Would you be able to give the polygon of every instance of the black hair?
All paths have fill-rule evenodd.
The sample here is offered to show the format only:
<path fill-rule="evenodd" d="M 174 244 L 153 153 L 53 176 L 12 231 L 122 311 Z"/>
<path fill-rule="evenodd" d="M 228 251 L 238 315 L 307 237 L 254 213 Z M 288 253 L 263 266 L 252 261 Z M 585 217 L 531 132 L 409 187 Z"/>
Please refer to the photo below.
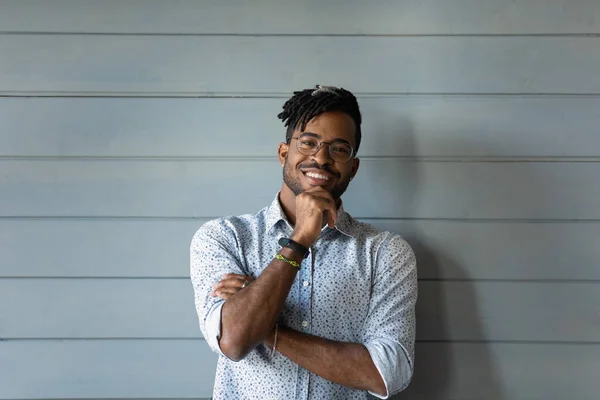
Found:
<path fill-rule="evenodd" d="M 361 125 L 362 119 L 359 107 L 355 96 L 349 91 L 339 87 L 318 85 L 313 89 L 306 89 L 294 92 L 292 97 L 283 104 L 283 111 L 278 114 L 278 118 L 282 120 L 287 128 L 286 135 L 286 141 L 288 144 L 293 133 L 297 129 L 303 131 L 310 120 L 319 115 L 326 112 L 337 111 L 347 113 L 353 120 L 356 126 L 355 143 L 356 141 L 354 152 L 357 153 L 361 140 Z"/>

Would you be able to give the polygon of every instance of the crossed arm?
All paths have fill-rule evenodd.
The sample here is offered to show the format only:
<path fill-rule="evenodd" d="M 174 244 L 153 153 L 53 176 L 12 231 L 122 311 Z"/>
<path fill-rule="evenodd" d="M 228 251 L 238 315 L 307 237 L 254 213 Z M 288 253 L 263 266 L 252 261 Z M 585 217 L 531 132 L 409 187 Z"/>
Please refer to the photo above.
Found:
<path fill-rule="evenodd" d="M 297 364 L 323 378 L 347 387 L 371 391 L 385 397 L 387 392 L 384 382 L 373 361 L 366 347 L 362 344 L 354 343 L 338 342 L 306 334 L 283 327 L 279 327 L 277 346 L 277 350 Z M 272 336 L 265 343 L 272 347 Z"/>
<path fill-rule="evenodd" d="M 222 309 L 221 320 L 222 324 L 220 344 L 222 351 L 230 358 L 238 360 L 262 341 L 269 347 L 273 347 L 275 321 L 282 308 L 296 273 L 295 269 L 277 259 L 250 285 L 242 289 L 243 281 L 252 279 L 243 275 L 229 274 L 214 287 L 213 295 L 226 299 Z M 338 342 L 299 332 L 279 325 L 278 331 L 276 349 L 298 365 L 326 379 L 344 386 L 373 392 L 383 396 L 387 395 L 386 386 L 367 349 L 364 345 L 356 343 Z M 291 252 L 286 256 L 294 257 Z M 244 315 L 243 319 L 238 317 Z"/>
<path fill-rule="evenodd" d="M 369 391 L 380 396 L 388 396 L 406 387 L 412 378 L 414 334 L 414 308 L 416 300 L 416 263 L 411 248 L 400 238 L 389 237 L 380 244 L 369 309 L 369 319 L 365 322 L 362 343 L 338 342 L 298 332 L 286 327 L 279 327 L 277 350 L 294 362 L 321 377 L 344 386 Z M 261 342 L 272 347 L 274 327 L 298 272 L 284 261 L 273 259 L 252 284 L 242 289 L 244 274 L 236 254 L 237 239 L 233 226 L 226 223 L 206 223 L 197 234 L 191 246 L 191 275 L 202 333 L 212 347 L 234 361 L 241 360 Z M 229 273 L 213 289 L 212 297 L 208 294 L 210 282 L 215 282 L 215 274 Z M 287 258 L 301 261 L 301 255 L 295 254 L 291 249 L 283 248 L 280 252 Z M 211 332 L 207 332 L 207 327 L 217 327 Z"/>
<path fill-rule="evenodd" d="M 370 308 L 376 318 L 365 322 L 362 343 L 338 342 L 298 332 L 279 325 L 276 350 L 302 367 L 323 378 L 347 387 L 366 390 L 381 397 L 387 397 L 406 387 L 411 380 L 413 367 L 414 323 L 414 308 L 417 296 L 416 285 L 416 263 L 412 251 L 399 240 L 392 243 L 387 242 L 379 257 L 380 264 L 373 285 Z M 294 268 L 281 261 L 273 261 L 250 286 L 242 288 L 244 281 L 253 279 L 245 276 L 234 256 L 219 244 L 225 238 L 215 238 L 216 232 L 212 229 L 210 235 L 202 234 L 195 242 L 210 246 L 212 250 L 208 259 L 199 255 L 205 253 L 192 246 L 192 278 L 196 295 L 196 305 L 201 321 L 200 327 L 209 344 L 231 359 L 240 360 L 258 345 L 262 343 L 269 347 L 273 346 L 274 326 L 297 273 Z M 214 282 L 214 272 L 227 273 L 209 294 L 209 281 Z M 217 328 L 206 331 L 209 326 Z M 289 259 L 294 254 L 286 253 Z"/>

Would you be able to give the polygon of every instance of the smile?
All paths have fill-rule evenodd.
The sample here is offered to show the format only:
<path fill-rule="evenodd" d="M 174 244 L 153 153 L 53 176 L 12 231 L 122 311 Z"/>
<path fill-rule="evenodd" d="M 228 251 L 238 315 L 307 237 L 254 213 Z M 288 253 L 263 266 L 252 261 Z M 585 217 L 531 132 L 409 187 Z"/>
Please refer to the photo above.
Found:
<path fill-rule="evenodd" d="M 319 173 L 310 172 L 306 172 L 305 174 L 306 176 L 314 179 L 325 180 L 327 181 L 330 180 L 330 177 L 325 175 L 317 174 Z"/>

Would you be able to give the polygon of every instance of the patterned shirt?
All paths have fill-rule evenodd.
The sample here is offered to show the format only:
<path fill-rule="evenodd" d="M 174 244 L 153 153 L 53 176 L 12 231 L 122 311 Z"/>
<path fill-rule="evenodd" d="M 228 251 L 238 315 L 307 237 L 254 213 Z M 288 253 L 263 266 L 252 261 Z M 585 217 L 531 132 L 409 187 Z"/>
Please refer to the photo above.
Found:
<path fill-rule="evenodd" d="M 292 286 L 279 319 L 279 324 L 301 332 L 336 341 L 360 343 L 366 347 L 384 381 L 389 396 L 405 388 L 412 378 L 415 334 L 415 305 L 417 297 L 416 261 L 412 249 L 398 234 L 379 231 L 370 225 L 356 221 L 340 206 L 335 228 L 325 226 L 305 259 Z M 368 391 L 352 389 L 324 379 L 299 366 L 278 352 L 271 359 L 271 349 L 260 344 L 238 363 L 223 355 L 219 346 L 221 310 L 225 300 L 209 296 L 213 286 L 226 273 L 242 274 L 257 278 L 268 265 L 280 248 L 278 239 L 291 236 L 292 229 L 276 197 L 272 204 L 255 214 L 216 219 L 203 224 L 193 238 L 190 248 L 191 262 L 191 277 L 201 332 L 209 345 L 219 356 L 213 394 L 215 400 L 248 399 L 368 399 Z"/>

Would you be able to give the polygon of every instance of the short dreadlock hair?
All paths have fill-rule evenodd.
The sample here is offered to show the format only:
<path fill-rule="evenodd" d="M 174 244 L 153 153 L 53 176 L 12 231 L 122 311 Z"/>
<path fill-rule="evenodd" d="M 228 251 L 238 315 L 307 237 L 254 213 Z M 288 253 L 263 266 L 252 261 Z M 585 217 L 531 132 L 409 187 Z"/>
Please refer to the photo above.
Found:
<path fill-rule="evenodd" d="M 289 143 L 293 134 L 296 129 L 303 131 L 306 127 L 307 123 L 315 117 L 323 113 L 335 111 L 343 112 L 349 115 L 353 120 L 356 127 L 355 142 L 356 142 L 354 151 L 357 152 L 361 141 L 361 124 L 362 120 L 361 113 L 356 98 L 350 91 L 332 86 L 326 86 L 318 85 L 312 89 L 306 89 L 294 92 L 292 97 L 283 104 L 283 111 L 278 114 L 278 118 L 282 120 L 287 128 L 286 135 L 286 142 Z"/>

